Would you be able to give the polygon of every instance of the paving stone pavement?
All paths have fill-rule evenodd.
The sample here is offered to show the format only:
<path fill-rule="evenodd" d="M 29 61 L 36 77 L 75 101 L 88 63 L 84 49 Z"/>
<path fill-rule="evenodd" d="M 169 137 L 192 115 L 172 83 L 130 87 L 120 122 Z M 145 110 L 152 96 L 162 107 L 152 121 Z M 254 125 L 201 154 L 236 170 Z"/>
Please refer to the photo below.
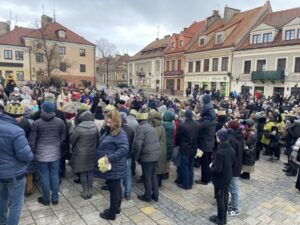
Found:
<path fill-rule="evenodd" d="M 111 224 L 116 225 L 121 224 L 125 225 L 136 224 L 150 225 L 155 224 L 165 225 L 178 224 L 192 224 L 207 225 L 211 224 L 208 220 L 209 216 L 216 213 L 216 205 L 213 195 L 213 188 L 212 184 L 205 186 L 195 184 L 192 190 L 180 190 L 173 182 L 175 178 L 175 167 L 171 167 L 170 180 L 163 181 L 163 185 L 160 189 L 160 198 L 158 203 L 147 203 L 139 201 L 136 196 L 143 192 L 143 186 L 135 182 L 138 177 L 134 177 L 132 198 L 128 201 L 124 200 L 122 203 L 122 212 L 117 217 L 116 221 L 110 221 L 102 220 L 98 214 L 108 207 L 109 203 L 109 193 L 100 189 L 104 182 L 96 178 L 94 183 L 95 191 L 93 198 L 89 200 L 83 200 L 80 196 L 81 186 L 74 183 L 70 168 L 68 168 L 67 178 L 62 180 L 59 203 L 57 206 L 43 206 L 38 203 L 36 198 L 40 196 L 39 187 L 35 187 L 35 193 L 31 196 L 26 198 L 19 225 L 33 224 L 38 225 L 54 225 L 58 224 L 69 225 L 107 225 Z M 295 177 L 286 177 L 282 171 L 284 161 L 286 157 L 282 155 L 282 161 L 272 162 L 268 161 L 265 156 L 255 164 L 255 171 L 251 176 L 251 180 L 240 180 L 240 189 L 241 193 L 239 205 L 241 214 L 235 217 L 230 218 L 227 224 L 238 225 L 248 224 L 253 225 L 281 225 L 285 224 L 294 225 L 300 224 L 300 193 L 294 188 L 295 184 Z M 197 180 L 200 176 L 200 169 L 195 168 L 195 177 Z"/>

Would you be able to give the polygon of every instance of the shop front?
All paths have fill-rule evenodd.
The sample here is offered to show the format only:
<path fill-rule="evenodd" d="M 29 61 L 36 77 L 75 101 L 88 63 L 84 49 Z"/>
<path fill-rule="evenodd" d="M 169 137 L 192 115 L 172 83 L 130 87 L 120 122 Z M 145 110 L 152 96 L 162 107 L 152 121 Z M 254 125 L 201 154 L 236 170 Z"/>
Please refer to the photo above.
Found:
<path fill-rule="evenodd" d="M 230 78 L 226 75 L 205 75 L 207 76 L 199 75 L 198 76 L 192 75 L 187 75 L 184 77 L 185 87 L 186 88 L 190 85 L 193 89 L 198 86 L 201 89 L 205 89 L 213 91 L 215 91 L 219 90 L 222 95 L 227 96 L 229 95 L 230 89 Z"/>

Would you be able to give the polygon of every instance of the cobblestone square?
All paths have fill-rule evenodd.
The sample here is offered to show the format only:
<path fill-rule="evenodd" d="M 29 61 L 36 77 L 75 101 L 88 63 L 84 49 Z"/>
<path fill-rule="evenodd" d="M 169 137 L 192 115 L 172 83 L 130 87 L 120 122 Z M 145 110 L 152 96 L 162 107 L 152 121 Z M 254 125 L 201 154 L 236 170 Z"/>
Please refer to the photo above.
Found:
<path fill-rule="evenodd" d="M 205 186 L 195 184 L 192 190 L 183 190 L 178 188 L 173 182 L 175 179 L 175 167 L 172 166 L 170 180 L 163 180 L 163 185 L 160 189 L 160 198 L 158 203 L 147 203 L 139 201 L 136 196 L 144 191 L 142 184 L 137 184 L 136 180 L 140 172 L 139 168 L 133 183 L 133 192 L 130 201 L 123 200 L 121 213 L 115 221 L 110 222 L 103 220 L 99 217 L 99 213 L 108 208 L 109 200 L 109 193 L 100 189 L 104 182 L 96 178 L 94 183 L 95 193 L 92 199 L 88 200 L 84 200 L 80 197 L 81 185 L 75 184 L 71 173 L 68 168 L 67 178 L 62 180 L 59 204 L 56 206 L 43 206 L 38 204 L 36 200 L 40 195 L 38 186 L 35 189 L 35 193 L 31 196 L 25 199 L 25 203 L 20 221 L 20 225 L 25 225 L 34 224 L 38 225 L 55 224 L 71 225 L 122 224 L 126 225 L 133 224 L 141 224 L 146 225 L 158 224 L 162 225 L 177 224 L 200 224 L 207 225 L 211 224 L 208 220 L 209 216 L 216 213 L 216 204 L 213 195 L 213 184 Z M 255 165 L 255 171 L 251 176 L 251 180 L 239 180 L 241 192 L 239 207 L 240 207 L 240 215 L 235 217 L 228 218 L 228 224 L 237 225 L 265 225 L 300 224 L 300 193 L 294 188 L 295 182 L 295 177 L 286 177 L 282 171 L 284 161 L 286 157 L 282 156 L 282 161 L 274 162 L 268 161 L 266 157 L 262 157 Z M 195 178 L 198 179 L 200 175 L 200 169 L 195 168 Z"/>

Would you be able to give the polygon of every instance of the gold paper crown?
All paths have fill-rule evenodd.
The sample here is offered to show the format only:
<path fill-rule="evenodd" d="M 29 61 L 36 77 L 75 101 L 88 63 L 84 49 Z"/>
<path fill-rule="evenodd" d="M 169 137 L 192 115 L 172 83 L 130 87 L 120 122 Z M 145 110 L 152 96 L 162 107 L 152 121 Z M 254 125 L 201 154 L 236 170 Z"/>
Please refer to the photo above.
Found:
<path fill-rule="evenodd" d="M 19 103 L 8 103 L 5 108 L 5 112 L 10 115 L 13 116 L 22 116 L 24 113 L 25 109 L 23 105 Z"/>
<path fill-rule="evenodd" d="M 148 113 L 138 113 L 137 116 L 137 118 L 135 119 L 140 120 L 148 120 Z"/>
<path fill-rule="evenodd" d="M 134 115 L 136 118 L 138 113 L 135 109 L 131 109 L 130 112 L 130 114 Z"/>

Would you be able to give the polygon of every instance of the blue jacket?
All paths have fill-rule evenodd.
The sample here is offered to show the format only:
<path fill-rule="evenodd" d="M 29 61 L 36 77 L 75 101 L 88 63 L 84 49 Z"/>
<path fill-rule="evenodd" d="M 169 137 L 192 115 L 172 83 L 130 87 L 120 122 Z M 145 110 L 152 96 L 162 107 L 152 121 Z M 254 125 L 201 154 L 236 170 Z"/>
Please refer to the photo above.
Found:
<path fill-rule="evenodd" d="M 29 146 L 26 138 L 23 129 L 18 126 L 16 120 L 4 114 L 0 114 L 0 179 L 8 179 L 26 173 L 27 165 L 33 159 L 33 155 Z"/>
<path fill-rule="evenodd" d="M 126 173 L 126 157 L 128 153 L 129 148 L 128 143 L 128 139 L 126 134 L 124 130 L 121 129 L 118 135 L 114 136 L 113 136 L 109 133 L 104 133 L 101 137 L 99 142 L 99 146 L 97 150 L 96 157 L 95 176 L 106 180 L 115 179 L 120 179 L 125 177 Z M 106 154 L 112 166 L 111 170 L 104 173 L 100 173 L 98 166 L 98 160 Z"/>

